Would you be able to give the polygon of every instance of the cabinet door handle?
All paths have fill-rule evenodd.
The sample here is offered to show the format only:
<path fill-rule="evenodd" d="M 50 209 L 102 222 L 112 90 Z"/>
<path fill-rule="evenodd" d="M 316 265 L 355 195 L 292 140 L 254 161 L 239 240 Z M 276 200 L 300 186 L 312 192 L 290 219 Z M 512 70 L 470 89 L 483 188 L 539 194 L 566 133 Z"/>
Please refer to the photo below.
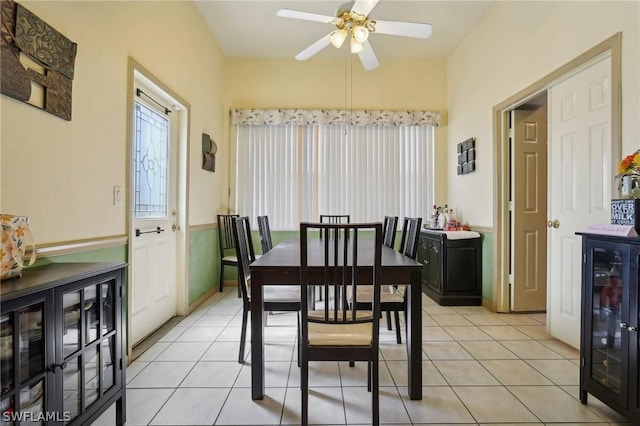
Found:
<path fill-rule="evenodd" d="M 51 367 L 47 369 L 47 371 L 55 373 L 58 369 L 63 370 L 66 368 L 67 364 L 68 363 L 64 362 L 60 364 L 55 364 L 51 365 Z"/>
<path fill-rule="evenodd" d="M 629 326 L 628 329 L 629 332 L 637 332 L 638 330 L 638 328 L 633 326 Z"/>
<path fill-rule="evenodd" d="M 619 326 L 620 326 L 621 329 L 626 329 L 628 328 L 628 324 L 623 322 L 621 322 Z"/>

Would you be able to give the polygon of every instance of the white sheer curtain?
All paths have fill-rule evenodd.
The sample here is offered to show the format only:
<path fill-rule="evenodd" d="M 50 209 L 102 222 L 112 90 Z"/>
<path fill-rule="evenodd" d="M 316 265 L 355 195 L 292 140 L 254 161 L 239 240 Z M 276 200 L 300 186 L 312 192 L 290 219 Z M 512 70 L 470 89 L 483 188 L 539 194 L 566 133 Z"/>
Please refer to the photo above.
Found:
<path fill-rule="evenodd" d="M 396 215 L 400 217 L 425 217 L 433 201 L 433 169 L 434 127 L 430 125 L 367 125 L 297 124 L 237 124 L 236 212 L 249 216 L 253 222 L 258 215 L 268 215 L 273 230 L 297 230 L 300 221 L 317 221 L 320 214 L 350 214 L 352 222 L 371 221 L 382 221 L 385 215 Z"/>

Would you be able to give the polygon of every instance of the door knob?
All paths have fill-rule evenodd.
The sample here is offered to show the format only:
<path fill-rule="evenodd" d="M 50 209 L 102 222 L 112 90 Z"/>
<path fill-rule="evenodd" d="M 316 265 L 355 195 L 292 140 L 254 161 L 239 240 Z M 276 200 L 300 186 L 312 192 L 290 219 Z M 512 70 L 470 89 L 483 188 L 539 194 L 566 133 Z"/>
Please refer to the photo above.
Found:
<path fill-rule="evenodd" d="M 560 225 L 560 222 L 557 220 L 552 220 L 554 221 L 549 221 L 548 220 L 547 225 L 550 229 L 552 227 L 558 229 Z"/>

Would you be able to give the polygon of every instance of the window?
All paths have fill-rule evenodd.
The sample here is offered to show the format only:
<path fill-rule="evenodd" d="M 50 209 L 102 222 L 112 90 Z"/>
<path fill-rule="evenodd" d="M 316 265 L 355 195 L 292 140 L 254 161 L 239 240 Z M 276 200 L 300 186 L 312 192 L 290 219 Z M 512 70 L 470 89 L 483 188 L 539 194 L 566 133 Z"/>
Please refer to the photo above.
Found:
<path fill-rule="evenodd" d="M 134 157 L 134 180 L 135 186 L 134 209 L 133 213 L 136 218 L 167 217 L 168 142 L 169 119 L 159 113 L 136 100 L 135 104 Z"/>
<path fill-rule="evenodd" d="M 433 201 L 433 160 L 434 126 L 423 124 L 346 124 L 338 122 L 326 122 L 328 111 L 322 111 L 324 122 L 289 122 L 270 124 L 237 121 L 237 211 L 252 218 L 267 214 L 273 229 L 296 230 L 300 221 L 317 221 L 320 214 L 350 214 L 353 222 L 381 221 L 385 215 L 425 217 Z"/>

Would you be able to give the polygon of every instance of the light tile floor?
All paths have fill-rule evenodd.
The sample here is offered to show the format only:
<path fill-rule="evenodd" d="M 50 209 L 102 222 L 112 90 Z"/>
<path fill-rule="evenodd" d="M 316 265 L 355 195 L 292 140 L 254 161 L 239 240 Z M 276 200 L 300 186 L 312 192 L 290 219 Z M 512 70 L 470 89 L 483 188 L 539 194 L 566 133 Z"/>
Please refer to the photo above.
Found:
<path fill-rule="evenodd" d="M 423 295 L 423 400 L 411 401 L 407 396 L 407 371 L 405 345 L 396 345 L 394 332 L 381 325 L 380 387 L 381 421 L 384 425 L 441 424 L 615 425 L 626 424 L 625 419 L 591 396 L 586 406 L 579 403 L 579 352 L 545 334 L 545 314 L 495 314 L 481 307 L 442 307 Z M 127 425 L 294 425 L 300 423 L 299 372 L 296 355 L 296 319 L 294 313 L 275 313 L 269 316 L 265 334 L 266 397 L 261 401 L 252 401 L 250 390 L 250 345 L 248 336 L 245 364 L 237 364 L 241 319 L 241 302 L 234 288 L 214 296 L 164 335 L 127 368 Z M 366 389 L 366 365 L 360 362 L 353 368 L 346 363 L 312 363 L 310 370 L 310 423 L 328 425 L 370 424 L 370 395 Z M 115 410 L 112 406 L 94 425 L 114 425 Z"/>

